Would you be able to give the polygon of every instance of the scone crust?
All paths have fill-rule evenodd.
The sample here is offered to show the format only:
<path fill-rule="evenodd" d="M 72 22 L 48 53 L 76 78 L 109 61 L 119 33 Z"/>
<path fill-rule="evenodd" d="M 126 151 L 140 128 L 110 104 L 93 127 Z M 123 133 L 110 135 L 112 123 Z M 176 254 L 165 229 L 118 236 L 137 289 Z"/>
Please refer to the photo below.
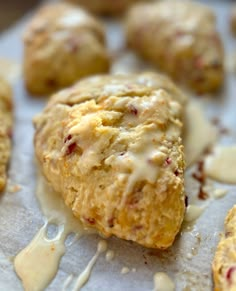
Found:
<path fill-rule="evenodd" d="M 174 79 L 188 86 L 199 93 L 211 92 L 217 90 L 222 84 L 224 75 L 223 62 L 224 52 L 222 43 L 216 28 L 216 23 L 214 14 L 209 8 L 199 3 L 195 3 L 190 1 L 172 1 L 168 0 L 157 3 L 139 4 L 130 9 L 126 19 L 127 41 L 129 46 L 134 49 L 141 55 L 152 62 L 160 69 L 166 72 Z"/>
<path fill-rule="evenodd" d="M 74 4 L 78 4 L 92 12 L 96 14 L 109 15 L 117 15 L 123 13 L 131 5 L 144 0 L 121 0 L 117 1 L 97 0 L 88 0 L 90 1 L 84 0 L 66 0 Z"/>
<path fill-rule="evenodd" d="M 109 71 L 109 57 L 105 45 L 105 35 L 103 26 L 100 22 L 83 10 L 73 5 L 62 3 L 44 5 L 33 18 L 26 30 L 24 36 L 24 75 L 26 86 L 30 93 L 37 95 L 46 95 L 56 91 L 61 88 L 66 87 L 74 83 L 81 78 L 90 75 Z"/>
<path fill-rule="evenodd" d="M 212 267 L 213 271 L 214 285 L 214 291 L 236 291 L 236 204 L 229 212 L 225 220 L 225 230 L 217 247 Z"/>
<path fill-rule="evenodd" d="M 120 238 L 134 241 L 144 246 L 154 248 L 167 248 L 172 244 L 180 228 L 185 211 L 183 174 L 184 168 L 183 148 L 180 136 L 182 131 L 182 108 L 186 101 L 185 97 L 168 78 L 157 74 L 148 73 L 140 75 L 114 76 L 98 76 L 80 81 L 76 85 L 53 96 L 42 114 L 35 119 L 36 132 L 35 137 L 35 149 L 38 160 L 44 174 L 55 190 L 61 193 L 66 203 L 83 224 L 95 228 L 105 236 L 115 235 Z"/>
<path fill-rule="evenodd" d="M 1 76 L 0 78 L 0 191 L 1 191 L 5 188 L 7 180 L 7 168 L 10 156 L 11 148 L 12 122 L 13 124 L 13 113 L 12 92 L 10 86 L 7 81 L 5 81 Z"/>

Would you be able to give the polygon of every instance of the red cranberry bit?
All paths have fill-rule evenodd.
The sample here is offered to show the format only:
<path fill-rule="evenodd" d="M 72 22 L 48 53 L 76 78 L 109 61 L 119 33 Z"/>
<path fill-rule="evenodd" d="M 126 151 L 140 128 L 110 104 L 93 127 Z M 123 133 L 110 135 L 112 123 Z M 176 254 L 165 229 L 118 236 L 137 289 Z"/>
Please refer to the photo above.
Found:
<path fill-rule="evenodd" d="M 74 152 L 77 146 L 75 142 L 71 144 L 70 144 L 67 149 L 65 154 L 68 155 L 69 155 Z"/>
<path fill-rule="evenodd" d="M 95 219 L 90 217 L 91 218 L 85 218 L 84 216 L 84 219 L 88 224 L 93 225 L 97 222 L 96 221 Z"/>
<path fill-rule="evenodd" d="M 173 162 L 172 161 L 170 157 L 167 157 L 165 161 L 166 166 L 167 165 L 169 165 Z"/>
<path fill-rule="evenodd" d="M 136 231 L 140 230 L 144 227 L 141 225 L 137 225 L 133 227 L 133 230 Z"/>
<path fill-rule="evenodd" d="M 137 108 L 133 105 L 131 105 L 133 104 L 129 105 L 129 109 L 130 113 L 131 113 L 135 115 L 139 114 L 138 113 L 138 112 Z"/>
<path fill-rule="evenodd" d="M 72 135 L 70 134 L 64 139 L 64 143 L 65 143 L 70 140 L 72 139 Z"/>
<path fill-rule="evenodd" d="M 199 199 L 204 200 L 208 199 L 209 197 L 209 195 L 204 191 L 202 185 L 199 190 L 198 197 Z"/>
<path fill-rule="evenodd" d="M 114 227 L 114 219 L 116 218 L 113 217 L 108 220 L 108 225 L 110 228 Z"/>
<path fill-rule="evenodd" d="M 232 281 L 232 276 L 233 274 L 236 270 L 236 266 L 231 266 L 233 267 L 230 267 L 226 273 L 226 278 L 227 280 L 231 285 Z"/>
<path fill-rule="evenodd" d="M 174 172 L 175 176 L 179 176 L 180 173 L 178 169 L 177 168 Z"/>

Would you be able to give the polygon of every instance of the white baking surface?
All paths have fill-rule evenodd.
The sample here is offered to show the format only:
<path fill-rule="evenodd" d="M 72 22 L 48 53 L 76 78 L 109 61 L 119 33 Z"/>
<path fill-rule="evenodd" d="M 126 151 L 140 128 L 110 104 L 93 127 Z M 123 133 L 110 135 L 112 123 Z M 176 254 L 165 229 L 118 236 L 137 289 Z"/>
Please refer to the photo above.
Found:
<path fill-rule="evenodd" d="M 143 248 L 133 243 L 124 241 L 114 238 L 108 240 L 109 249 L 115 251 L 115 257 L 111 262 L 107 262 L 104 254 L 100 257 L 93 271 L 90 280 L 82 290 L 108 290 L 112 291 L 125 290 L 153 290 L 153 276 L 155 272 L 167 272 L 176 284 L 176 290 L 192 291 L 205 291 L 212 290 L 211 269 L 211 264 L 215 248 L 219 238 L 219 232 L 222 231 L 224 218 L 227 212 L 236 201 L 236 187 L 219 184 L 215 184 L 217 188 L 230 190 L 224 198 L 212 201 L 195 224 L 191 231 L 184 231 L 178 237 L 173 247 L 166 251 L 157 251 Z M 35 195 L 35 166 L 34 161 L 32 117 L 44 107 L 45 100 L 30 97 L 24 89 L 22 79 L 18 79 L 14 85 L 15 99 L 15 116 L 14 143 L 9 175 L 9 185 L 21 185 L 21 190 L 16 193 L 6 192 L 0 195 L 0 290 L 12 290 L 17 291 L 23 289 L 21 283 L 13 271 L 12 258 L 29 243 L 35 234 L 44 223 L 42 214 L 39 208 Z M 223 138 L 219 141 L 224 144 L 236 143 L 236 76 L 228 75 L 225 81 L 225 88 L 219 96 L 204 98 L 200 101 L 204 106 L 206 113 L 211 117 L 219 117 L 222 123 L 231 130 L 231 134 Z M 62 290 L 63 283 L 70 274 L 77 275 L 83 271 L 89 261 L 95 253 L 99 237 L 95 235 L 83 238 L 67 248 L 67 251 L 60 264 L 58 274 L 46 290 Z M 0 37 L 0 58 L 7 57 L 22 62 L 22 48 L 21 37 L 27 18 L 1 36 Z M 219 27 L 225 44 L 226 52 L 231 53 L 236 49 L 236 42 L 229 33 L 228 24 L 229 5 L 224 1 L 212 3 L 219 19 Z M 115 22 L 106 21 L 109 23 L 108 34 L 110 48 L 115 52 L 122 41 L 122 33 Z M 128 67 L 130 71 L 136 63 L 135 57 L 129 56 L 122 58 L 123 64 L 116 64 L 120 70 Z M 187 184 L 187 192 L 192 197 L 196 196 L 196 185 Z M 137 272 L 130 272 L 124 275 L 119 272 L 124 266 L 130 269 L 135 268 Z M 194 253 L 191 259 L 190 253 Z"/>

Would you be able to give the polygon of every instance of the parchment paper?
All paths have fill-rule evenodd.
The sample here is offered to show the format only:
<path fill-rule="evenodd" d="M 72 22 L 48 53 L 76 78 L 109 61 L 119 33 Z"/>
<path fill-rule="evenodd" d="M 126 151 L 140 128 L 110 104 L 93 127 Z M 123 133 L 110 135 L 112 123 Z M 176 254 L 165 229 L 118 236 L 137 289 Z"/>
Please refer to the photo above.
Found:
<path fill-rule="evenodd" d="M 166 251 L 155 251 L 143 248 L 133 243 L 113 238 L 109 239 L 109 249 L 115 250 L 115 258 L 110 263 L 106 262 L 104 256 L 100 257 L 88 282 L 82 290 L 108 290 L 112 291 L 125 290 L 153 290 L 153 276 L 155 272 L 164 271 L 175 281 L 176 290 L 190 290 L 205 291 L 212 290 L 211 269 L 211 264 L 215 248 L 219 238 L 219 232 L 223 230 L 223 223 L 226 213 L 236 201 L 236 186 L 215 184 L 216 188 L 229 189 L 228 195 L 221 199 L 210 201 L 208 207 L 196 222 L 189 230 L 185 228 L 178 237 L 173 247 Z M 18 78 L 14 86 L 15 98 L 15 120 L 13 152 L 9 172 L 9 185 L 7 191 L 0 196 L 0 290 L 22 290 L 21 284 L 14 272 L 11 261 L 16 254 L 29 243 L 43 223 L 43 218 L 35 196 L 35 166 L 34 161 L 32 117 L 43 109 L 46 99 L 31 98 L 24 89 L 22 78 Z M 231 133 L 221 138 L 220 143 L 228 144 L 236 142 L 236 76 L 228 74 L 225 83 L 225 87 L 218 96 L 210 97 L 202 97 L 200 100 L 209 118 L 216 117 L 220 118 L 222 124 L 230 129 Z M 83 238 L 67 248 L 67 252 L 63 258 L 57 275 L 47 290 L 61 290 L 63 281 L 71 274 L 77 275 L 83 270 L 95 252 L 99 237 L 95 235 Z M 19 23 L 0 37 L 0 57 L 7 57 L 22 62 L 22 50 L 21 35 L 28 17 Z M 228 16 L 230 4 L 225 1 L 217 2 L 211 2 L 219 18 L 219 28 L 225 44 L 226 52 L 230 53 L 236 49 L 236 42 L 230 34 L 228 26 Z M 110 48 L 115 56 L 124 43 L 122 32 L 115 21 L 106 20 Z M 135 70 L 137 66 L 137 59 L 130 53 L 119 59 L 113 70 Z M 196 201 L 197 183 L 188 181 L 187 192 L 190 196 L 190 201 Z M 119 274 L 123 266 L 137 270 L 124 275 Z M 20 185 L 21 191 L 14 193 L 10 193 L 13 185 Z M 194 253 L 192 260 L 187 257 L 189 253 Z"/>

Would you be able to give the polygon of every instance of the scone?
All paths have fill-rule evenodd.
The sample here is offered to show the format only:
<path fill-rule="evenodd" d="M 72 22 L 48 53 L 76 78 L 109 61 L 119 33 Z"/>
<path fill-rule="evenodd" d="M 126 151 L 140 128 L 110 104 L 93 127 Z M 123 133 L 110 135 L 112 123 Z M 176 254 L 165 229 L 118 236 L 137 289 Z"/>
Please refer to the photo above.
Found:
<path fill-rule="evenodd" d="M 35 120 L 35 148 L 37 158 L 45 176 L 57 192 L 61 193 L 66 203 L 85 226 L 93 227 L 106 236 L 114 235 L 120 238 L 134 241 L 146 247 L 165 249 L 172 244 L 180 228 L 185 211 L 185 199 L 183 177 L 184 166 L 183 149 L 181 138 L 183 107 L 186 101 L 185 97 L 170 80 L 160 75 L 147 73 L 142 75 L 99 76 L 83 80 L 71 88 L 60 92 L 52 97 L 45 109 Z"/>
<path fill-rule="evenodd" d="M 232 8 L 230 22 L 231 20 L 231 28 L 232 32 L 236 35 L 236 6 L 234 3 L 234 6 Z"/>
<path fill-rule="evenodd" d="M 213 263 L 213 275 L 214 279 L 215 291 L 236 291 L 236 204 L 229 212 L 226 218 L 225 223 L 225 232 L 221 239 L 219 244 L 217 248 Z"/>
<path fill-rule="evenodd" d="M 172 1 L 168 0 L 155 3 L 139 4 L 133 7 L 129 12 L 126 19 L 127 41 L 129 46 L 142 56 L 150 61 L 160 69 L 164 71 L 176 80 L 185 84 L 199 93 L 211 92 L 217 90 L 222 84 L 224 75 L 223 68 L 223 59 L 224 55 L 222 43 L 216 28 L 216 23 L 214 14 L 209 8 L 199 3 L 188 1 Z"/>
<path fill-rule="evenodd" d="M 11 89 L 9 85 L 5 80 L 0 77 L 0 190 L 1 192 L 4 188 L 6 184 L 7 178 L 7 170 L 8 162 L 10 157 L 11 145 L 11 141 L 13 117 L 12 110 L 13 112 L 12 95 Z"/>
<path fill-rule="evenodd" d="M 98 14 L 109 15 L 113 15 L 123 13 L 129 6 L 133 4 L 142 1 L 140 0 L 121 0 L 115 1 L 101 0 L 66 0 L 74 4 L 78 4 L 92 12 Z"/>
<path fill-rule="evenodd" d="M 37 95 L 45 95 L 72 84 L 82 77 L 98 73 L 108 72 L 109 68 L 109 59 L 105 44 L 105 35 L 103 27 L 101 23 L 81 9 L 69 4 L 58 3 L 44 6 L 34 17 L 27 29 L 24 36 L 24 75 L 26 86 L 30 93 Z"/>

